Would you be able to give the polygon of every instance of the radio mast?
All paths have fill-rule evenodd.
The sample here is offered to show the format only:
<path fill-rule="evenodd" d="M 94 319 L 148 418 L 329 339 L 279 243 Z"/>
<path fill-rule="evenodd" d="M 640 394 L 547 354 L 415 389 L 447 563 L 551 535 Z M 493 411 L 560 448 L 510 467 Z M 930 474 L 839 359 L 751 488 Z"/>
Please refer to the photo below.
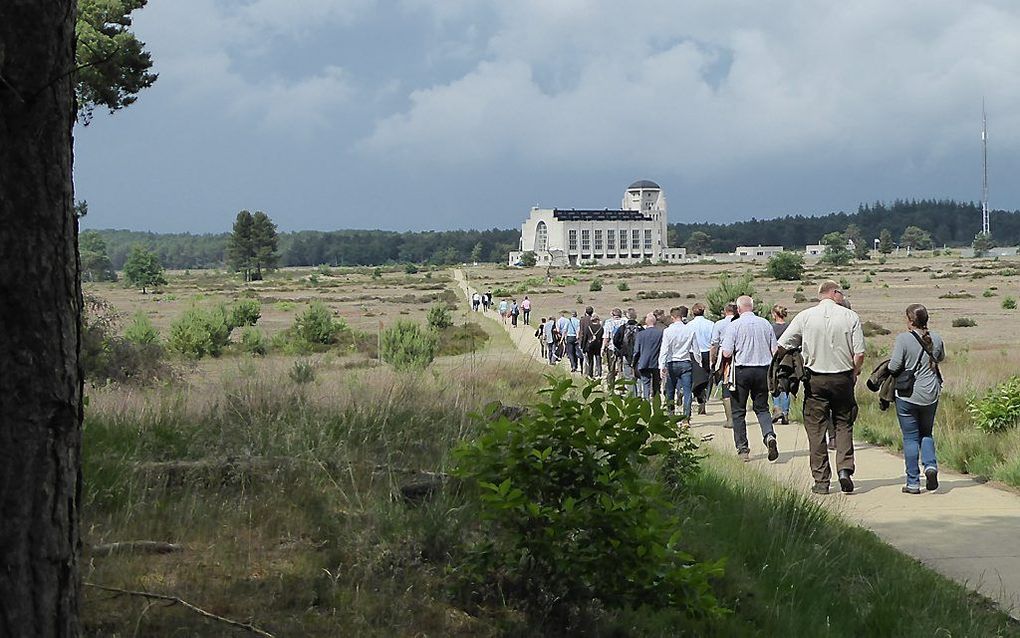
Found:
<path fill-rule="evenodd" d="M 990 236 L 990 227 L 988 203 L 988 181 L 987 158 L 987 121 L 984 100 L 982 102 L 982 133 L 983 155 L 983 172 L 982 195 L 982 233 L 987 236 Z"/>

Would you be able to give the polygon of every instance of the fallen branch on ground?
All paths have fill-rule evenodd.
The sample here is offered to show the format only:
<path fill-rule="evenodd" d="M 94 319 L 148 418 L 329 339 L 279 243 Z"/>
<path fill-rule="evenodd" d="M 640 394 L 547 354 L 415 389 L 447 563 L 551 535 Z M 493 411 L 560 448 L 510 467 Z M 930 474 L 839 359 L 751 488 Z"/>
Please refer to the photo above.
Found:
<path fill-rule="evenodd" d="M 85 586 L 121 595 L 126 595 L 140 597 L 152 600 L 161 600 L 173 604 L 180 605 L 207 618 L 239 628 L 243 629 L 265 638 L 275 638 L 275 636 L 249 623 L 244 623 L 213 614 L 175 596 L 139 591 L 129 590 L 86 582 L 83 582 Z"/>
<path fill-rule="evenodd" d="M 163 554 L 179 552 L 185 550 L 182 545 L 157 541 L 141 540 L 135 541 L 127 541 L 115 542 L 97 545 L 91 548 L 91 555 L 96 557 L 101 556 L 107 556 L 118 553 Z"/>

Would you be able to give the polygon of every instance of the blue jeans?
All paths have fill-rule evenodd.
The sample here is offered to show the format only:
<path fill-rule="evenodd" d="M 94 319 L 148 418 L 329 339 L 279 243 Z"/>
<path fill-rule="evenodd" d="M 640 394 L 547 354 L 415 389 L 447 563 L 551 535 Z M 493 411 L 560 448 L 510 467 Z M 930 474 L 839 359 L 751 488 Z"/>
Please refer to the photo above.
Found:
<path fill-rule="evenodd" d="M 661 381 L 661 372 L 657 369 L 643 369 L 639 371 L 639 387 L 640 397 L 650 401 L 659 396 Z"/>
<path fill-rule="evenodd" d="M 790 394 L 786 392 L 783 392 L 773 398 L 774 407 L 784 415 L 788 415 L 790 410 L 791 398 Z"/>
<path fill-rule="evenodd" d="M 667 376 L 665 382 L 666 403 L 670 412 L 675 412 L 674 408 L 677 389 L 682 389 L 682 398 L 683 416 L 688 419 L 691 415 L 692 393 L 692 363 L 688 360 L 667 362 Z"/>
<path fill-rule="evenodd" d="M 903 448 L 908 486 L 920 486 L 920 473 L 918 463 L 918 455 L 924 468 L 937 467 L 935 444 L 933 437 L 933 430 L 938 402 L 928 405 L 917 405 L 896 397 L 896 404 L 897 417 L 903 436 Z"/>

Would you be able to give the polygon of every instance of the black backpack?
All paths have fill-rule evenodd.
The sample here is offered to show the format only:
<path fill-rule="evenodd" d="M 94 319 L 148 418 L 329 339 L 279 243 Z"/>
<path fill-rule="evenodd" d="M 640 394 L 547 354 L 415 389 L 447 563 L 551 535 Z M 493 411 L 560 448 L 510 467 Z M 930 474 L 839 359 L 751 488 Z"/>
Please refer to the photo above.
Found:
<path fill-rule="evenodd" d="M 637 333 L 642 329 L 639 324 L 629 322 L 615 331 L 613 341 L 614 348 L 618 354 L 629 358 L 633 355 L 635 342 Z"/>

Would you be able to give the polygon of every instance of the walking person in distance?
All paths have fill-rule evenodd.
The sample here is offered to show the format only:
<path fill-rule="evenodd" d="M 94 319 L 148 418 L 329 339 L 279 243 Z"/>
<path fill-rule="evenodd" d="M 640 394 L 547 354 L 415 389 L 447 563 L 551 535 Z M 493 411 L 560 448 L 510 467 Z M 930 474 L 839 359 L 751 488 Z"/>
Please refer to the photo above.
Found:
<path fill-rule="evenodd" d="M 710 356 L 714 323 L 704 316 L 706 310 L 705 305 L 699 302 L 694 304 L 691 310 L 693 318 L 688 325 L 692 326 L 696 333 L 700 350 L 698 361 L 706 373 L 710 375 L 711 371 L 711 360 Z M 706 403 L 711 390 L 711 385 L 709 382 L 697 396 L 699 415 L 706 414 Z"/>
<path fill-rule="evenodd" d="M 776 461 L 779 453 L 769 405 L 768 370 L 777 349 L 777 340 L 771 324 L 766 320 L 754 314 L 754 300 L 745 294 L 736 300 L 739 317 L 726 327 L 721 346 L 722 356 L 728 359 L 734 367 L 735 387 L 731 395 L 731 409 L 734 439 L 738 454 L 745 462 L 750 460 L 746 421 L 747 401 L 751 399 L 752 407 L 760 426 L 769 461 Z"/>
<path fill-rule="evenodd" d="M 675 307 L 669 312 L 673 322 L 664 330 L 660 347 L 659 362 L 660 371 L 665 380 L 666 406 L 675 415 L 676 395 L 679 390 L 682 398 L 682 414 L 685 421 L 690 421 L 692 408 L 693 365 L 701 365 L 699 344 L 696 326 L 684 323 L 685 309 L 681 307 Z"/>
<path fill-rule="evenodd" d="M 663 331 L 657 324 L 657 319 L 654 313 L 648 313 L 645 318 L 645 328 L 636 334 L 634 350 L 634 368 L 638 375 L 641 397 L 647 400 L 651 400 L 661 394 L 661 381 L 659 361 L 659 357 Z"/>
<path fill-rule="evenodd" d="M 919 455 L 928 492 L 938 488 L 938 469 L 933 431 L 942 385 L 942 379 L 938 364 L 945 359 L 945 348 L 942 338 L 928 329 L 929 314 L 924 305 L 911 303 L 906 309 L 907 331 L 896 336 L 889 364 L 889 373 L 896 378 L 896 414 L 902 432 L 906 479 L 906 485 L 901 489 L 906 494 L 920 494 L 920 472 L 918 464 Z"/>
<path fill-rule="evenodd" d="M 804 424 L 809 446 L 811 471 L 814 482 L 812 491 L 817 494 L 828 494 L 831 472 L 825 433 L 831 415 L 836 432 L 836 448 L 835 458 L 839 482 L 843 492 L 852 492 L 854 488 L 852 477 L 855 469 L 853 438 L 853 426 L 857 410 L 854 389 L 864 361 L 864 338 L 860 319 L 856 313 L 836 303 L 835 298 L 840 291 L 838 283 L 829 280 L 819 286 L 819 304 L 798 313 L 780 338 L 779 345 L 783 351 L 800 347 L 806 370 L 804 389 Z"/>
<path fill-rule="evenodd" d="M 780 392 L 773 400 L 775 411 L 772 422 L 788 425 L 791 399 L 789 392 Z M 788 326 L 786 319 L 788 315 L 788 309 L 784 306 L 778 304 L 772 307 L 771 313 L 773 318 L 772 327 L 778 341 Z"/>
<path fill-rule="evenodd" d="M 525 296 L 521 304 L 521 309 L 523 316 L 523 321 L 524 325 L 530 325 L 530 315 L 531 311 L 532 303 L 528 296 Z"/>

